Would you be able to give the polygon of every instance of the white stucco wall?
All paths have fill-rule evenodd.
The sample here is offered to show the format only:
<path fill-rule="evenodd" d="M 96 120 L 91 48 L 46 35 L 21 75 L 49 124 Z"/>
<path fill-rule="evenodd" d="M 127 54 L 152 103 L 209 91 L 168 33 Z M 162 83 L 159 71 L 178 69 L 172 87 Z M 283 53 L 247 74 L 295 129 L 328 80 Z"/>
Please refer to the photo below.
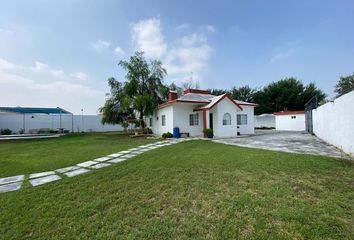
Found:
<path fill-rule="evenodd" d="M 192 136 L 202 136 L 203 134 L 202 129 L 203 131 L 203 117 L 202 112 L 193 112 L 193 110 L 198 106 L 196 105 L 185 103 L 180 103 L 182 104 L 177 104 L 173 106 L 173 117 L 174 115 L 173 122 L 173 127 L 179 127 L 181 133 L 182 132 L 187 132 Z M 199 125 L 195 126 L 190 126 L 189 119 L 189 115 L 191 114 L 198 114 L 199 116 Z"/>
<path fill-rule="evenodd" d="M 266 127 L 269 128 L 275 128 L 275 115 L 273 114 L 264 114 L 260 115 L 256 115 L 255 118 L 255 127 L 258 128 Z"/>
<path fill-rule="evenodd" d="M 254 127 L 255 129 L 254 120 L 254 107 L 252 106 L 247 106 L 243 105 L 242 107 L 243 109 L 242 111 L 238 111 L 237 114 L 247 114 L 247 125 L 239 125 L 239 130 L 240 134 L 254 134 Z"/>
<path fill-rule="evenodd" d="M 213 114 L 213 118 L 214 132 L 215 137 L 233 137 L 237 136 L 237 132 L 240 132 L 240 134 L 254 134 L 254 106 L 242 106 L 243 110 L 238 110 L 233 103 L 231 103 L 229 99 L 225 98 L 214 107 L 210 112 L 214 113 Z M 239 125 L 239 128 L 237 128 L 237 114 L 247 114 L 247 125 Z M 229 113 L 231 116 L 231 125 L 223 125 L 223 117 L 225 113 Z"/>
<path fill-rule="evenodd" d="M 298 131 L 304 131 L 305 129 L 305 114 L 290 114 L 288 115 L 276 115 L 275 119 L 276 125 L 276 130 Z M 292 120 L 292 116 L 296 116 L 296 118 Z"/>
<path fill-rule="evenodd" d="M 14 133 L 18 133 L 24 127 L 27 134 L 31 129 L 36 129 L 47 128 L 57 130 L 60 126 L 60 116 L 58 115 L 26 114 L 25 117 L 25 125 L 22 114 L 3 114 L 3 112 L 0 116 L 0 128 L 6 128 L 10 129 Z M 100 115 L 73 115 L 73 128 L 74 132 L 99 132 L 116 131 L 120 131 L 124 129 L 119 125 L 114 125 L 108 124 L 104 125 L 100 123 L 102 118 Z M 62 115 L 61 118 L 62 120 L 61 127 L 66 129 L 70 131 L 72 130 L 72 115 Z"/>
<path fill-rule="evenodd" d="M 161 135 L 164 133 L 168 132 L 173 133 L 173 105 L 171 105 L 166 107 L 165 107 L 156 111 L 155 112 L 153 116 L 153 124 L 151 128 L 152 128 L 153 133 L 157 135 Z M 162 126 L 162 115 L 165 115 L 166 117 L 166 125 L 164 126 Z M 148 120 L 146 120 L 146 123 L 149 124 Z"/>
<path fill-rule="evenodd" d="M 344 95 L 331 102 L 325 104 L 312 111 L 313 117 L 313 128 L 315 135 L 329 143 L 340 148 L 345 152 L 354 156 L 354 91 Z"/>

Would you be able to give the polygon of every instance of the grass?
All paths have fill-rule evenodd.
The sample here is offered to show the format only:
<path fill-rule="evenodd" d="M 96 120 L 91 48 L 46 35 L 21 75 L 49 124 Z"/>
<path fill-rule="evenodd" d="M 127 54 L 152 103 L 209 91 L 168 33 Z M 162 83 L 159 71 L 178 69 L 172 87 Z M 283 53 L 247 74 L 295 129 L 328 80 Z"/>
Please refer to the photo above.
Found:
<path fill-rule="evenodd" d="M 154 141 L 141 138 L 131 138 L 123 133 L 115 132 L 110 133 L 103 133 L 81 134 L 67 135 L 56 139 L 24 140 L 0 141 L 0 178 L 20 174 L 26 174 L 57 169 L 58 168 L 65 167 L 85 161 L 89 160 L 136 146 Z"/>
<path fill-rule="evenodd" d="M 189 239 L 354 239 L 354 169 L 350 164 L 333 158 L 259 150 L 218 144 L 206 141 L 191 141 L 150 151 L 122 163 L 70 179 L 66 178 L 60 181 L 34 188 L 27 184 L 19 191 L 0 195 L 0 238 L 7 239 Z"/>

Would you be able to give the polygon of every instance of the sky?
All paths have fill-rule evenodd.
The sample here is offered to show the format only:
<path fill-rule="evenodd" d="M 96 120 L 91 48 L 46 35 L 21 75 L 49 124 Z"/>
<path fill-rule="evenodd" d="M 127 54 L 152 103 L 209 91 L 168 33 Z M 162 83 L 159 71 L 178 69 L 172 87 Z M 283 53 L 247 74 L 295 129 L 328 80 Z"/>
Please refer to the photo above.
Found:
<path fill-rule="evenodd" d="M 354 0 L 298 0 L 250 1 L 230 0 L 210 1 L 206 0 L 182 1 L 152 0 L 147 1 L 121 0 L 62 0 L 58 1 L 36 0 L 2 0 L 0 10 L 0 106 L 18 106 L 61 107 L 74 113 L 95 114 L 104 103 L 108 89 L 107 80 L 110 76 L 124 82 L 125 73 L 118 65 L 119 60 L 127 60 L 136 51 L 143 50 L 147 58 L 161 60 L 168 73 L 164 81 L 167 85 L 175 81 L 177 85 L 191 79 L 199 84 L 201 89 L 216 88 L 228 89 L 234 86 L 248 85 L 259 89 L 271 82 L 288 77 L 295 77 L 306 84 L 313 82 L 330 97 L 334 96 L 333 89 L 340 76 L 346 76 L 354 73 Z"/>

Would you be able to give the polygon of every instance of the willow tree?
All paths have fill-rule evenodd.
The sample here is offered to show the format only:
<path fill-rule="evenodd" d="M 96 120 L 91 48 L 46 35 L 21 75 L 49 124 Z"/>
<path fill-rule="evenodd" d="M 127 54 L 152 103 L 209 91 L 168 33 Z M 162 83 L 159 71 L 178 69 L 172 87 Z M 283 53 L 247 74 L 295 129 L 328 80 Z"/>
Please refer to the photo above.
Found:
<path fill-rule="evenodd" d="M 130 116 L 133 112 L 137 117 L 143 129 L 145 126 L 143 119 L 145 115 L 152 115 L 155 108 L 166 99 L 168 88 L 163 83 L 163 79 L 167 74 L 166 70 L 162 67 L 161 61 L 155 60 L 147 61 L 144 56 L 144 52 L 137 52 L 127 61 L 120 61 L 118 65 L 123 68 L 127 72 L 125 76 L 126 81 L 122 83 L 114 79 L 108 82 L 111 89 L 111 92 L 106 101 L 105 105 L 102 109 L 103 116 L 103 120 L 109 120 L 105 123 L 111 123 L 115 121 L 119 123 L 123 122 L 125 117 Z"/>

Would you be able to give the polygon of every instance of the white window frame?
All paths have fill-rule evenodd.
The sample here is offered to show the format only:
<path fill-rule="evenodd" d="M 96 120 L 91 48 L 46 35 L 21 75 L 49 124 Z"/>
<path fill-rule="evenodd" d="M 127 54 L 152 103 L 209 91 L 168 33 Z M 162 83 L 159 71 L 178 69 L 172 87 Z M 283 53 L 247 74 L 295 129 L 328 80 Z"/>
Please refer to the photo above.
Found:
<path fill-rule="evenodd" d="M 232 120 L 231 115 L 230 113 L 225 113 L 223 116 L 222 121 L 222 125 L 225 126 L 230 125 L 232 124 Z"/>
<path fill-rule="evenodd" d="M 247 114 L 237 114 L 237 125 L 247 125 L 248 123 L 248 118 Z"/>
<path fill-rule="evenodd" d="M 189 114 L 189 126 L 199 126 L 199 114 L 197 113 L 193 114 Z"/>
<path fill-rule="evenodd" d="M 161 118 L 161 122 L 162 126 L 166 126 L 166 115 L 162 115 Z"/>

